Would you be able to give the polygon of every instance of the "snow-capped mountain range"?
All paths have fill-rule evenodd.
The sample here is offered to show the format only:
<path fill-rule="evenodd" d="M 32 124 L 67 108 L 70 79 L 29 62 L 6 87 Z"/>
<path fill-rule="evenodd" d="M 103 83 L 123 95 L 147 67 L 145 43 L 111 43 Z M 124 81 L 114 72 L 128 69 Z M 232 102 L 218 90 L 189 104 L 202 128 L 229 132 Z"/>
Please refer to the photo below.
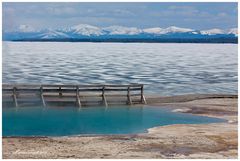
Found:
<path fill-rule="evenodd" d="M 72 39 L 95 38 L 102 38 L 106 39 L 111 38 L 136 38 L 134 39 L 141 38 L 147 39 L 164 38 L 208 38 L 237 37 L 238 35 L 238 28 L 232 28 L 225 31 L 217 28 L 205 30 L 198 30 L 187 28 L 183 28 L 172 26 L 165 28 L 156 27 L 152 28 L 148 28 L 142 29 L 134 27 L 115 26 L 103 27 L 103 28 L 86 24 L 80 24 L 75 26 L 59 29 L 48 29 L 36 30 L 32 27 L 27 25 L 20 25 L 19 28 L 13 31 L 3 31 L 3 40 L 11 40 L 32 39 L 43 40 Z"/>

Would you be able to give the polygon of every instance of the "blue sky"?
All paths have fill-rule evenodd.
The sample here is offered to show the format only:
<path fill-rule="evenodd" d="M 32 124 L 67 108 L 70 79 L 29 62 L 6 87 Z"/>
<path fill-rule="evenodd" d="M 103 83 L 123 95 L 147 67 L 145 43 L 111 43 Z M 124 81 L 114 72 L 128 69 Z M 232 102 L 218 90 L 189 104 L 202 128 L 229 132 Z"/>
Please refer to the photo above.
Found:
<path fill-rule="evenodd" d="M 203 3 L 178 3 L 174 2 L 170 3 L 95 3 L 83 3 L 79 2 L 71 3 L 66 2 L 60 3 L 56 2 L 50 3 L 27 3 L 5 2 L 3 5 L 3 30 L 11 30 L 16 28 L 20 25 L 29 25 L 36 29 L 66 27 L 79 24 L 88 24 L 103 27 L 114 25 L 119 25 L 123 26 L 144 28 L 153 27 L 166 27 L 171 26 L 186 27 L 200 30 L 214 28 L 226 29 L 230 28 L 237 27 L 237 2 L 225 3 L 209 3 L 211 2 Z"/>

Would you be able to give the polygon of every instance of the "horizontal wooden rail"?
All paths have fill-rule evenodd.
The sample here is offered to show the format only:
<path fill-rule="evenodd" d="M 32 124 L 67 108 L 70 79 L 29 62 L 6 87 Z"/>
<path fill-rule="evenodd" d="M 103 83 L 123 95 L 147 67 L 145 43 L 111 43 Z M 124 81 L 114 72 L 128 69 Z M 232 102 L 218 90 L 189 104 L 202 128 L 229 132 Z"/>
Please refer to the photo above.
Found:
<path fill-rule="evenodd" d="M 142 84 L 132 84 L 118 85 L 106 84 L 102 85 L 104 84 L 100 84 L 84 85 L 78 85 L 62 84 L 40 84 L 42 85 L 38 84 L 4 84 L 6 83 L 2 84 L 2 87 L 28 87 L 28 88 L 35 87 L 42 87 L 40 86 L 45 87 L 78 87 L 76 86 L 81 87 L 104 87 L 102 86 L 109 87 L 139 87 L 144 85 Z"/>
<path fill-rule="evenodd" d="M 75 103 L 80 107 L 82 106 L 82 102 L 87 102 L 85 99 L 89 97 L 93 97 L 96 99 L 100 97 L 102 98 L 102 103 L 106 106 L 111 103 L 111 99 L 118 97 L 126 97 L 127 99 L 126 104 L 132 104 L 133 102 L 146 103 L 145 98 L 143 94 L 143 84 L 116 85 L 108 85 L 110 84 L 104 85 L 99 84 L 87 85 L 78 85 L 56 84 L 51 85 L 47 84 L 38 85 L 32 84 L 26 85 L 28 84 L 3 84 L 2 87 L 3 92 L 3 96 L 11 95 L 16 107 L 18 106 L 21 98 L 30 94 L 40 95 L 40 98 L 43 105 L 46 106 L 48 98 L 52 98 L 51 101 L 56 102 L 60 99 L 66 99 L 75 98 Z M 140 100 L 133 100 L 132 96 L 136 97 L 140 95 Z M 131 93 L 132 90 L 135 93 Z"/>

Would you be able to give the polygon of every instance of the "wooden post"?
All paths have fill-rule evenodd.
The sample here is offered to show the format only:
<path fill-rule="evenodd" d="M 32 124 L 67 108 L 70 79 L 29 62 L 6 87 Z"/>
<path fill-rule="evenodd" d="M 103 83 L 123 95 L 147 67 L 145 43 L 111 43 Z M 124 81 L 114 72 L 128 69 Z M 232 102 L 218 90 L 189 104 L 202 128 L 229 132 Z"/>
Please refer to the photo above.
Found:
<path fill-rule="evenodd" d="M 130 92 L 130 87 L 128 87 L 127 94 L 128 102 L 127 103 L 131 105 L 132 105 L 132 102 Z"/>
<path fill-rule="evenodd" d="M 15 107 L 18 107 L 18 104 L 16 94 L 16 87 L 13 87 L 13 98 L 15 105 Z"/>
<path fill-rule="evenodd" d="M 146 104 L 147 104 L 146 100 L 143 94 L 143 103 Z"/>
<path fill-rule="evenodd" d="M 76 89 L 77 87 L 76 91 L 76 95 L 77 103 L 80 109 L 81 107 L 81 103 L 79 93 L 79 87 L 77 85 Z"/>
<path fill-rule="evenodd" d="M 44 87 L 40 86 L 40 94 L 42 102 L 44 107 L 46 107 L 46 105 L 43 94 L 43 88 Z"/>
<path fill-rule="evenodd" d="M 147 104 L 146 100 L 143 94 L 143 84 L 141 87 L 141 103 Z"/>
<path fill-rule="evenodd" d="M 105 95 L 105 86 L 103 86 L 102 91 L 102 99 L 106 107 L 108 107 L 108 105 Z"/>
<path fill-rule="evenodd" d="M 62 97 L 62 93 L 61 86 L 59 86 L 59 96 Z"/>

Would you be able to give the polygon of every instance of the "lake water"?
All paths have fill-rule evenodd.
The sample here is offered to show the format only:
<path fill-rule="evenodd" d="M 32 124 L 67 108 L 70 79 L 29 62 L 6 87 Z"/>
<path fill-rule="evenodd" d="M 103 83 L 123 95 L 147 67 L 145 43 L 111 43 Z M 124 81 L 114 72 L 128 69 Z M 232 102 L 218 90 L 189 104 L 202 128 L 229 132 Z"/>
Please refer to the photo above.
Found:
<path fill-rule="evenodd" d="M 3 108 L 3 116 L 2 120 L 3 130 L 3 136 L 64 136 L 69 135 L 92 134 L 130 134 L 146 132 L 148 128 L 165 125 L 176 124 L 197 124 L 219 122 L 223 122 L 224 120 L 213 118 L 180 113 L 175 113 L 163 108 L 153 107 L 135 107 L 123 106 L 113 107 L 115 106 L 107 108 L 101 107 L 82 108 L 80 111 L 77 107 L 49 108 L 40 107 L 12 108 Z"/>
<path fill-rule="evenodd" d="M 145 92 L 150 94 L 171 95 L 198 93 L 218 93 L 237 94 L 237 64 L 238 59 L 237 44 L 172 44 L 150 43 L 82 43 L 60 42 L 3 42 L 3 83 L 30 83 L 34 84 L 47 83 L 51 84 L 62 83 L 69 84 L 73 83 L 78 84 L 92 84 L 96 83 L 115 84 L 141 83 L 145 84 Z"/>

